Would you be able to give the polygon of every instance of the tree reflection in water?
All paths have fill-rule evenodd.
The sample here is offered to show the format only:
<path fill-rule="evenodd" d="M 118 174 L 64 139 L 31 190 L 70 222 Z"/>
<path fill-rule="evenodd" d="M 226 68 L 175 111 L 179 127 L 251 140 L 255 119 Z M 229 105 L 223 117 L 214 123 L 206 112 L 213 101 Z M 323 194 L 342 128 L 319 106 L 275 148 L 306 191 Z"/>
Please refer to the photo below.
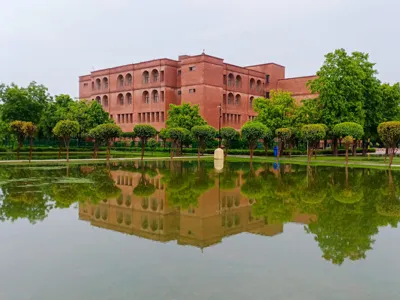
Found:
<path fill-rule="evenodd" d="M 81 166 L 75 165 L 67 169 L 61 166 L 31 167 L 8 166 L 0 168 L 0 220 L 4 222 L 26 219 L 34 224 L 45 219 L 52 209 L 65 209 L 78 202 L 81 219 L 97 221 L 96 226 L 112 225 L 120 231 L 162 241 L 176 239 L 181 244 L 191 243 L 200 247 L 208 246 L 217 243 L 225 236 L 245 232 L 267 235 L 273 235 L 283 231 L 283 224 L 290 222 L 304 223 L 305 233 L 312 234 L 322 252 L 322 258 L 341 265 L 346 259 L 357 260 L 365 258 L 368 250 L 372 249 L 375 235 L 379 232 L 379 227 L 390 226 L 396 227 L 400 219 L 400 172 L 350 168 L 312 167 L 282 165 L 276 170 L 269 164 L 226 163 L 221 173 L 215 172 L 210 161 L 159 161 L 148 163 L 127 163 L 110 165 L 110 169 L 103 165 Z M 130 176 L 122 183 L 119 176 Z"/>

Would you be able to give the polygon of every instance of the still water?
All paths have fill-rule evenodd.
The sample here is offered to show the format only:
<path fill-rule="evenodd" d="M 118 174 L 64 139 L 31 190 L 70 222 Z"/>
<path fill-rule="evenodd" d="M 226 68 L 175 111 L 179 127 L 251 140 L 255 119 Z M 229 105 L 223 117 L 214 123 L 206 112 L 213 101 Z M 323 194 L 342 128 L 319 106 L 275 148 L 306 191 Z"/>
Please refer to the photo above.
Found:
<path fill-rule="evenodd" d="M 134 162 L 107 165 L 35 166 L 7 166 L 0 169 L 0 300 L 57 300 L 183 299 L 398 299 L 400 295 L 400 231 L 397 227 L 400 220 L 400 173 L 375 170 L 283 165 L 277 170 L 270 164 L 227 163 L 221 173 L 216 172 L 210 162 L 158 162 L 144 163 Z"/>

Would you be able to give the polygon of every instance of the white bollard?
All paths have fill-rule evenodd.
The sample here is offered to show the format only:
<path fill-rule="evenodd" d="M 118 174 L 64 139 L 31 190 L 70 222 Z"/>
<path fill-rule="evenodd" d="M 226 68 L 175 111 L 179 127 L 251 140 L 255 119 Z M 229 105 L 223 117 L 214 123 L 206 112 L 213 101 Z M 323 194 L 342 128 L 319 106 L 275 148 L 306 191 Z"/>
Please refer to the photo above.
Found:
<path fill-rule="evenodd" d="M 221 148 L 217 148 L 214 152 L 214 167 L 217 171 L 221 171 L 223 169 L 224 163 L 224 152 Z"/>

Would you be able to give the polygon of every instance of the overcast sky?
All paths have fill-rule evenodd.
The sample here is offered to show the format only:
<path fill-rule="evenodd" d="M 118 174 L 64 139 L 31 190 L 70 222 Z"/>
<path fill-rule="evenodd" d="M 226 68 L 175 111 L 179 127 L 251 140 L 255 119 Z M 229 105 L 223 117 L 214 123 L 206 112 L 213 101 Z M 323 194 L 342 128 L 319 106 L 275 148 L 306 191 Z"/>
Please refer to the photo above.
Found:
<path fill-rule="evenodd" d="M 208 54 L 224 58 L 226 62 L 238 65 L 248 65 L 266 62 L 275 62 L 286 66 L 287 77 L 310 75 L 316 72 L 324 60 L 324 54 L 338 48 L 344 48 L 349 51 L 370 52 L 370 59 L 377 64 L 380 80 L 393 83 L 400 80 L 400 16 L 400 0 L 394 0 L 146 0 L 0 0 L 0 82 L 25 85 L 34 80 L 47 86 L 52 94 L 67 93 L 74 97 L 78 95 L 78 76 L 86 74 L 93 70 L 165 57 L 175 59 L 182 54 L 200 54 L 204 48 Z"/>

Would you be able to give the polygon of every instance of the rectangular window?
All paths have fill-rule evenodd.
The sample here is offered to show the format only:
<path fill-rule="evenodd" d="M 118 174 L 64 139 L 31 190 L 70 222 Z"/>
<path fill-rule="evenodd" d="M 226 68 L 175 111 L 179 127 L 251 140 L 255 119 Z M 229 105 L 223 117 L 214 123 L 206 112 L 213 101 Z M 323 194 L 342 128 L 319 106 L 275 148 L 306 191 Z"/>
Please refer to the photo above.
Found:
<path fill-rule="evenodd" d="M 178 70 L 178 76 L 182 75 L 181 74 L 181 70 Z"/>
<path fill-rule="evenodd" d="M 269 83 L 270 81 L 270 75 L 267 74 L 266 77 L 266 83 Z"/>
<path fill-rule="evenodd" d="M 88 85 L 88 83 L 84 83 L 84 87 L 87 87 Z"/>
<path fill-rule="evenodd" d="M 241 123 L 241 115 L 238 115 L 238 122 Z"/>
<path fill-rule="evenodd" d="M 110 119 L 113 119 L 113 115 L 110 115 Z"/>
<path fill-rule="evenodd" d="M 190 68 L 189 66 L 189 71 L 195 71 L 196 70 L 196 66 L 191 66 Z"/>
<path fill-rule="evenodd" d="M 226 94 L 223 94 L 223 104 L 226 104 Z"/>
<path fill-rule="evenodd" d="M 196 89 L 189 89 L 189 93 L 192 94 L 196 92 Z"/>
<path fill-rule="evenodd" d="M 141 113 L 138 113 L 138 121 L 140 124 L 141 120 Z"/>
<path fill-rule="evenodd" d="M 153 111 L 151 114 L 151 122 L 154 122 L 155 120 L 155 114 Z"/>
<path fill-rule="evenodd" d="M 161 91 L 161 102 L 164 102 L 164 91 Z"/>
<path fill-rule="evenodd" d="M 161 82 L 164 82 L 164 71 L 161 71 Z"/>
<path fill-rule="evenodd" d="M 131 113 L 130 116 L 130 123 L 133 123 L 133 113 Z"/>
<path fill-rule="evenodd" d="M 178 90 L 177 94 L 178 92 L 178 95 L 181 95 L 181 90 Z"/>
<path fill-rule="evenodd" d="M 161 122 L 164 122 L 164 112 L 161 112 Z"/>
<path fill-rule="evenodd" d="M 151 122 L 151 113 L 149 113 L 151 112 L 147 113 L 147 122 Z"/>
<path fill-rule="evenodd" d="M 157 112 L 156 115 L 156 122 L 159 122 L 159 112 Z"/>
<path fill-rule="evenodd" d="M 121 119 L 122 123 L 125 123 L 125 114 L 121 114 Z"/>
<path fill-rule="evenodd" d="M 266 92 L 266 98 L 269 99 L 270 97 L 270 92 Z"/>
<path fill-rule="evenodd" d="M 118 114 L 117 117 L 117 123 L 120 123 L 120 114 Z"/>

